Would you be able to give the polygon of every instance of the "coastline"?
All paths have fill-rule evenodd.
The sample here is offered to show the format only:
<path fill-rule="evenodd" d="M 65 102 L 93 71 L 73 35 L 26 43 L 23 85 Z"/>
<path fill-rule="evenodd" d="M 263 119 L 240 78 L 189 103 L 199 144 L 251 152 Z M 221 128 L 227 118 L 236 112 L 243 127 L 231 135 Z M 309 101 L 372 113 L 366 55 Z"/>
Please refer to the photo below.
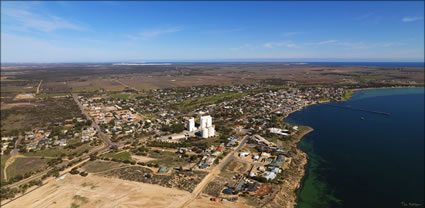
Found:
<path fill-rule="evenodd" d="M 409 88 L 425 88 L 425 85 L 421 86 L 402 86 L 386 87 L 377 87 L 361 88 L 354 88 L 350 90 L 357 91 L 367 90 L 384 89 L 396 89 L 400 88 L 398 89 Z"/>
<path fill-rule="evenodd" d="M 298 131 L 302 133 L 300 133 L 291 141 L 291 145 L 294 149 L 296 153 L 292 158 L 297 164 L 288 168 L 295 174 L 295 177 L 290 177 L 289 180 L 285 180 L 285 184 L 280 187 L 280 189 L 273 200 L 264 207 L 274 207 L 278 206 L 283 207 L 292 208 L 296 207 L 297 203 L 298 195 L 299 191 L 302 187 L 303 180 L 305 179 L 306 170 L 308 166 L 309 159 L 307 153 L 303 152 L 298 146 L 298 144 L 302 139 L 306 135 L 315 130 L 309 126 L 303 126 L 305 129 Z M 317 101 L 304 105 L 298 109 L 292 111 L 285 115 L 283 119 L 285 119 L 292 114 L 305 108 L 316 104 L 320 104 L 332 102 L 344 102 L 352 98 L 356 91 L 364 90 L 383 89 L 410 88 L 424 88 L 424 86 L 421 87 L 417 86 L 401 86 L 399 87 L 389 87 L 369 88 L 347 89 L 352 92 L 349 92 L 349 96 L 345 97 L 341 100 L 336 101 L 330 100 Z"/>
<path fill-rule="evenodd" d="M 315 179 L 310 180 L 309 172 L 310 170 L 310 165 L 309 165 L 312 160 L 315 165 L 316 158 L 313 153 L 308 159 L 308 163 L 304 170 L 303 179 L 304 180 L 300 181 L 301 185 L 297 191 L 297 202 L 294 207 L 297 206 L 309 206 L 309 202 L 322 202 L 326 197 L 322 198 L 318 197 L 313 198 L 307 198 L 311 195 L 311 191 L 312 181 Z M 374 91 L 372 93 L 382 94 L 382 92 L 385 96 L 387 92 L 391 93 L 397 89 L 403 89 L 402 93 L 411 92 L 414 94 L 418 93 L 417 90 L 421 93 L 423 93 L 424 86 L 411 86 L 407 87 L 387 87 L 371 88 L 367 88 L 351 89 L 354 93 L 348 99 L 340 100 L 345 102 L 348 100 L 352 99 L 356 100 L 359 96 L 363 95 L 363 92 L 361 95 L 357 93 L 355 97 L 354 94 L 357 91 L 362 91 L 376 90 L 376 92 Z M 306 118 L 308 120 L 310 114 L 305 115 L 298 119 L 294 118 L 297 124 L 303 125 Z M 329 192 L 329 203 L 339 203 L 338 201 L 344 198 L 331 198 L 336 195 L 330 195 L 334 193 Z M 380 92 L 381 88 L 383 90 L 387 90 L 389 91 Z M 303 148 L 301 148 L 307 152 L 310 152 Z M 307 178 L 308 182 L 303 182 Z M 333 102 L 341 102 L 339 101 L 330 101 Z M 304 147 L 304 143 L 300 146 Z M 303 188 L 304 184 L 306 184 L 305 188 Z M 309 137 L 309 144 L 311 145 Z M 409 91 L 413 89 L 415 91 Z M 315 189 L 316 191 L 321 189 Z M 314 126 L 317 128 L 319 126 Z M 299 192 L 302 190 L 302 193 Z M 315 177 L 314 175 L 311 177 Z M 306 145 L 307 147 L 307 142 Z"/>
<path fill-rule="evenodd" d="M 302 189 L 302 183 L 305 178 L 306 170 L 309 161 L 307 153 L 303 152 L 298 146 L 298 144 L 302 139 L 306 135 L 315 130 L 309 126 L 303 126 L 303 131 L 293 140 L 293 146 L 296 152 L 296 153 L 293 157 L 293 159 L 300 161 L 295 165 L 299 167 L 294 167 L 294 169 L 297 177 L 291 178 L 291 182 L 296 182 L 290 187 L 284 187 L 287 189 L 283 189 L 283 186 L 273 201 L 267 205 L 273 205 L 265 207 L 273 207 L 276 205 L 289 208 L 294 208 L 297 204 L 298 194 L 301 187 Z M 290 115 L 307 107 L 317 104 L 321 104 L 325 103 L 334 102 L 331 100 L 326 100 L 322 101 L 315 101 L 317 102 L 307 104 L 296 110 L 292 111 L 285 115 L 283 119 L 285 119 Z M 334 101 L 337 102 L 348 101 L 357 90 L 369 90 L 369 88 L 362 88 L 360 89 L 348 89 L 351 91 L 348 97 L 346 97 L 339 101 Z M 284 202 L 278 199 L 279 196 L 286 198 Z"/>
<path fill-rule="evenodd" d="M 293 208 L 296 206 L 297 196 L 298 191 L 301 187 L 306 171 L 306 169 L 308 162 L 308 155 L 299 148 L 298 149 L 298 144 L 304 136 L 315 130 L 311 127 L 307 126 L 302 126 L 300 130 L 297 133 L 297 134 L 290 142 L 292 149 L 295 153 L 291 158 L 291 161 L 288 168 L 290 174 L 286 177 L 284 181 L 280 186 L 273 200 L 266 204 L 264 207 L 278 207 Z"/>

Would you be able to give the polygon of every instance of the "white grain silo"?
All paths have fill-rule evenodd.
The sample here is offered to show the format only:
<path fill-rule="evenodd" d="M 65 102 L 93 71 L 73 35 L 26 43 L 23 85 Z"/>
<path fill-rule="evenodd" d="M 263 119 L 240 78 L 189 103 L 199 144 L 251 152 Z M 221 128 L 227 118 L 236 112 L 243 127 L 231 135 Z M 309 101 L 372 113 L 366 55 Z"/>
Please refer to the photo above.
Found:
<path fill-rule="evenodd" d="M 208 128 L 208 137 L 214 137 L 215 135 L 215 128 L 211 126 L 211 127 Z"/>
<path fill-rule="evenodd" d="M 204 138 L 208 138 L 209 135 L 207 134 L 209 133 L 207 128 L 203 128 L 201 132 L 202 132 L 202 137 Z"/>
<path fill-rule="evenodd" d="M 191 132 L 195 130 L 195 122 L 193 117 L 191 118 L 187 121 L 187 127 L 186 125 L 187 130 Z"/>

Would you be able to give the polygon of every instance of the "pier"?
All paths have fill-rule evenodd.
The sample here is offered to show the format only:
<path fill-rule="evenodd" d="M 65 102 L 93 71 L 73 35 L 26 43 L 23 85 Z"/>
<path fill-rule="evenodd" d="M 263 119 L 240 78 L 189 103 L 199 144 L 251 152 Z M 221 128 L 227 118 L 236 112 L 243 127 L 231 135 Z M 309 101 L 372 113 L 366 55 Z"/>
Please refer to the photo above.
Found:
<path fill-rule="evenodd" d="M 370 110 L 358 108 L 356 108 L 348 106 L 343 106 L 328 104 L 324 104 L 326 105 L 339 108 L 348 109 L 348 110 L 361 111 L 371 113 L 384 115 L 389 116 L 390 114 L 391 113 L 376 111 Z"/>

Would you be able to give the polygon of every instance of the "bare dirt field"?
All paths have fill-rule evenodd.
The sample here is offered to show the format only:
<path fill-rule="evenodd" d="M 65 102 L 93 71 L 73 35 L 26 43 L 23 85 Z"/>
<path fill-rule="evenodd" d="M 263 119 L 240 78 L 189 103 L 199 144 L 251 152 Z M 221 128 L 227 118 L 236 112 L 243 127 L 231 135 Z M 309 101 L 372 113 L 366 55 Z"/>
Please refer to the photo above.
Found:
<path fill-rule="evenodd" d="M 16 95 L 15 100 L 26 99 L 31 99 L 35 98 L 34 95 L 35 94 L 30 93 L 26 93 L 24 94 L 20 94 Z"/>
<path fill-rule="evenodd" d="M 27 102 L 23 102 L 21 103 L 1 103 L 1 107 L 2 111 L 4 109 L 10 109 L 14 107 L 33 107 L 37 106 L 36 104 Z"/>
<path fill-rule="evenodd" d="M 59 208 L 62 207 L 66 208 L 73 207 L 98 207 L 105 208 L 109 207 L 113 208 L 136 207 L 176 207 L 189 198 L 190 193 L 184 191 L 162 187 L 157 185 L 147 184 L 117 179 L 113 179 L 96 176 L 91 175 L 87 177 L 76 176 L 68 174 L 64 179 L 50 183 L 4 206 L 6 208 L 20 208 L 24 207 L 33 208 L 55 207 Z"/>
<path fill-rule="evenodd" d="M 137 161 L 138 162 L 147 162 L 151 161 L 156 160 L 155 158 L 145 157 L 147 156 L 142 156 L 132 155 L 131 157 L 132 159 Z"/>

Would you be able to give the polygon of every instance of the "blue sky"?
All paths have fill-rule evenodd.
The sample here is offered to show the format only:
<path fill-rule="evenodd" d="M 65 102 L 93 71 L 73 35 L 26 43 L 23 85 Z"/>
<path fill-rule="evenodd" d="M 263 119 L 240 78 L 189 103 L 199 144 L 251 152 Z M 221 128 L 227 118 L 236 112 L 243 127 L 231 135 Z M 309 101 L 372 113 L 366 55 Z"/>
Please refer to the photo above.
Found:
<path fill-rule="evenodd" d="M 76 1 L 54 2 L 5 2 L 1 1 L 1 62 L 105 62 L 128 61 L 198 61 L 221 60 L 290 60 L 308 61 L 314 60 L 337 61 L 424 61 L 424 2 L 162 2 L 118 2 L 114 1 L 100 2 L 80 2 Z"/>

